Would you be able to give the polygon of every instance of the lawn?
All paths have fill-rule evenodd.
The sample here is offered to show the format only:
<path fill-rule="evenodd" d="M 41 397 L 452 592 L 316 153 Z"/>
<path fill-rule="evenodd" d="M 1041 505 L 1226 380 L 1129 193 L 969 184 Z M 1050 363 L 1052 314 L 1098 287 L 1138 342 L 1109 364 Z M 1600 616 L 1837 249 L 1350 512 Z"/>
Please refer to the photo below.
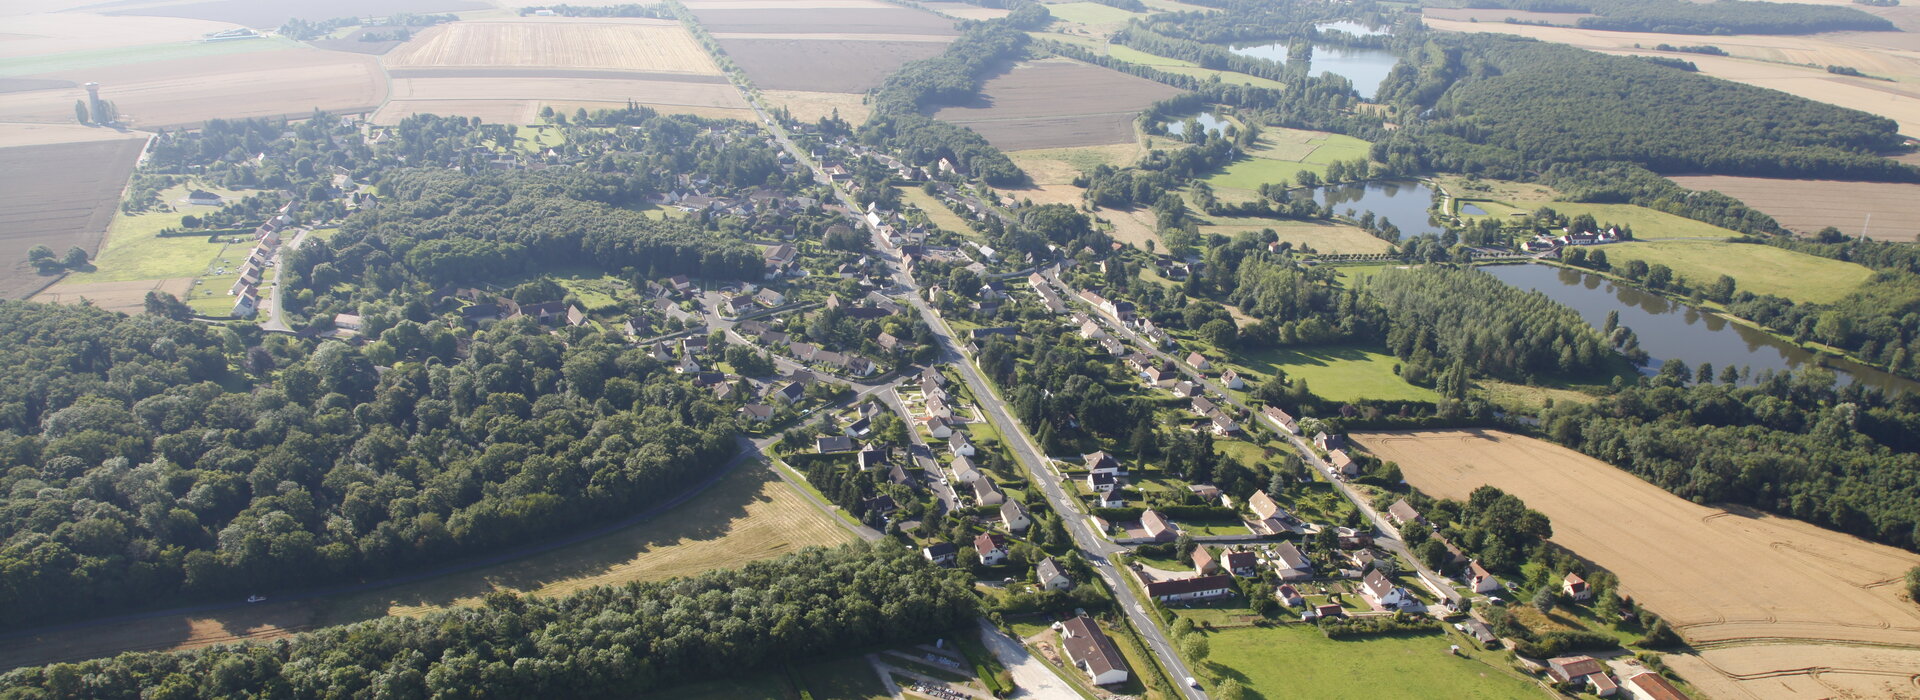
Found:
<path fill-rule="evenodd" d="M 1324 177 L 1327 165 L 1339 161 L 1349 161 L 1368 156 L 1372 143 L 1340 134 L 1273 127 L 1263 129 L 1259 142 L 1242 158 L 1205 180 L 1214 188 L 1256 192 L 1261 184 L 1283 181 L 1295 182 L 1299 171 L 1306 170 Z"/>
<path fill-rule="evenodd" d="M 1598 400 L 1594 395 L 1571 389 L 1516 384 L 1493 379 L 1482 379 L 1477 383 L 1494 404 L 1511 411 L 1536 412 L 1544 407 L 1549 399 L 1557 404 L 1567 403 L 1588 404 Z"/>
<path fill-rule="evenodd" d="M 937 197 L 928 194 L 916 187 L 900 187 L 903 201 L 916 207 L 926 214 L 931 223 L 940 228 L 959 235 L 979 239 L 981 235 L 971 227 L 966 220 L 956 214 L 943 202 Z"/>
<path fill-rule="evenodd" d="M 1091 26 L 1122 24 L 1140 15 L 1136 13 L 1093 2 L 1072 2 L 1068 3 L 1045 5 L 1046 9 L 1057 20 Z"/>
<path fill-rule="evenodd" d="M 886 700 L 891 698 L 863 654 L 839 659 L 808 663 L 794 667 L 793 675 L 798 682 L 805 686 L 815 700 Z"/>
<path fill-rule="evenodd" d="M 566 141 L 565 130 L 555 127 L 549 127 L 521 125 L 515 125 L 517 146 L 529 152 L 539 152 L 549 148 L 563 145 Z"/>
<path fill-rule="evenodd" d="M 1293 244 L 1296 248 L 1305 247 L 1320 253 L 1386 253 L 1391 244 L 1353 225 L 1328 221 L 1304 221 L 1269 219 L 1216 217 L 1208 220 L 1214 223 L 1199 225 L 1200 234 L 1219 234 L 1229 236 L 1248 231 L 1257 232 L 1267 229 L 1274 230 L 1279 241 Z"/>
<path fill-rule="evenodd" d="M 1278 700 L 1285 697 L 1350 698 L 1434 697 L 1458 698 L 1538 698 L 1543 691 L 1508 668 L 1498 652 L 1477 651 L 1462 637 L 1446 634 L 1411 635 L 1340 641 L 1326 639 L 1316 629 L 1304 625 L 1290 624 L 1272 628 L 1235 628 L 1206 633 L 1210 648 L 1209 658 L 1195 666 L 1214 678 L 1237 678 L 1251 690 L 1250 697 Z M 1460 644 L 1468 658 L 1455 657 L 1446 652 L 1451 644 Z"/>
<path fill-rule="evenodd" d="M 1393 370 L 1399 361 L 1394 357 L 1372 350 L 1349 346 L 1328 346 L 1324 347 L 1288 348 L 1235 352 L 1233 364 L 1252 371 L 1264 378 L 1279 370 L 1296 379 L 1305 379 L 1314 394 L 1331 401 L 1346 401 L 1365 399 L 1436 401 L 1439 395 L 1433 391 L 1404 382 Z"/>
<path fill-rule="evenodd" d="M 554 277 L 554 282 L 576 297 L 588 312 L 619 311 L 621 297 L 630 295 L 623 281 L 611 276 L 591 277 L 577 276 L 575 277 Z"/>
<path fill-rule="evenodd" d="M 145 62 L 304 48 L 299 42 L 278 37 L 265 37 L 257 39 L 210 42 L 194 41 L 96 49 L 0 59 L 0 77 L 30 75 Z"/>
<path fill-rule="evenodd" d="M 1833 260 L 1765 245 L 1704 241 L 1671 240 L 1667 241 L 1633 241 L 1603 247 L 1611 264 L 1618 266 L 1631 259 L 1664 264 L 1697 287 L 1711 283 L 1723 274 L 1735 278 L 1737 289 L 1787 298 L 1799 303 L 1831 303 L 1855 291 L 1874 274 L 1871 270 L 1856 263 Z"/>
<path fill-rule="evenodd" d="M 478 604 L 485 593 L 505 589 L 554 597 L 591 586 L 668 579 L 785 555 L 811 545 L 832 546 L 853 540 L 853 535 L 830 516 L 818 510 L 756 461 L 744 464 L 694 498 L 656 517 L 613 533 L 534 556 L 428 580 L 343 597 L 329 602 L 316 616 L 315 626 L 337 624 L 389 615 L 417 615 L 437 609 Z"/>
<path fill-rule="evenodd" d="M 166 228 L 179 227 L 183 214 L 212 212 L 216 207 L 187 206 L 176 202 L 186 196 L 187 187 L 179 186 L 163 191 L 161 199 L 180 210 L 150 212 L 134 215 L 115 212 L 100 251 L 93 261 L 94 270 L 70 275 L 66 280 L 75 283 L 113 282 L 195 277 L 209 272 L 215 260 L 221 257 L 227 243 L 209 243 L 206 236 L 158 237 L 158 233 Z M 250 193 L 214 189 L 217 193 L 230 197 L 243 197 Z M 221 239 L 250 238 L 250 232 L 240 232 Z M 239 245 L 251 245 L 251 239 Z"/>

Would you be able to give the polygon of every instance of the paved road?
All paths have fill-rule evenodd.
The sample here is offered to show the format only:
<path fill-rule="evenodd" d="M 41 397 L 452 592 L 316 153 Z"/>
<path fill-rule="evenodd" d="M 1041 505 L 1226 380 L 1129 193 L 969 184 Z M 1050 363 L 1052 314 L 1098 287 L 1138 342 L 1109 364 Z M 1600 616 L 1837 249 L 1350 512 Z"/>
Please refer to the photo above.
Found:
<path fill-rule="evenodd" d="M 283 297 L 280 276 L 276 273 L 274 286 L 269 297 L 269 302 L 266 312 L 267 318 L 260 325 L 262 331 L 289 333 L 294 331 L 284 322 L 285 314 L 282 303 Z M 311 230 L 302 228 L 287 244 L 276 250 L 273 261 L 277 268 L 285 254 L 298 248 L 304 241 Z"/>
<path fill-rule="evenodd" d="M 1169 361 L 1185 375 L 1204 388 L 1207 393 L 1255 417 L 1252 421 L 1288 440 L 1307 463 L 1317 470 L 1371 522 L 1378 534 L 1374 543 L 1399 555 L 1413 566 L 1423 576 L 1435 581 L 1447 581 L 1445 577 L 1433 571 L 1412 554 L 1399 537 L 1398 530 L 1347 482 L 1337 477 L 1331 466 L 1318 456 L 1302 437 L 1281 428 L 1278 423 L 1263 413 L 1253 409 L 1184 361 L 1165 352 L 1127 326 L 1097 308 L 1093 308 L 1090 315 L 1138 349 L 1160 359 Z M 1049 270 L 1042 275 L 1072 304 L 1084 304 L 1077 296 L 1077 292 L 1060 280 L 1056 270 Z M 1447 586 L 1450 599 L 1457 603 L 1460 596 Z"/>

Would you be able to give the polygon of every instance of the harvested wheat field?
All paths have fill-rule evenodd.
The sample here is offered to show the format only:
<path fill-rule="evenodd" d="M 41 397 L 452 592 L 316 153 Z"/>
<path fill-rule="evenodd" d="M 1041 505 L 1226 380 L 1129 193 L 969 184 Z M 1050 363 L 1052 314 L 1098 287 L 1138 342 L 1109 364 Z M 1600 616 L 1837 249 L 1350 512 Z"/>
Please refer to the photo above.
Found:
<path fill-rule="evenodd" d="M 194 126 L 209 119 L 307 115 L 317 108 L 336 113 L 370 112 L 386 99 L 386 78 L 375 57 L 303 48 L 248 53 L 242 60 L 231 56 L 208 56 L 54 72 L 33 77 L 101 82 L 101 97 L 114 101 L 123 120 L 143 129 Z M 85 97 L 84 89 L 76 87 L 9 94 L 0 104 L 0 121 L 67 123 L 73 121 L 73 103 Z"/>
<path fill-rule="evenodd" d="M 905 63 L 938 55 L 945 50 L 945 43 L 921 41 L 846 41 L 796 37 L 775 39 L 718 39 L 722 49 L 749 77 L 757 87 L 769 90 L 850 93 L 863 93 L 877 86 Z"/>
<path fill-rule="evenodd" d="M 1011 13 L 1010 9 L 984 7 L 961 2 L 943 1 L 921 2 L 920 7 L 944 15 L 965 20 L 989 20 L 1004 17 Z"/>
<path fill-rule="evenodd" d="M 0 129 L 0 154 L 0 298 L 23 298 L 53 281 L 25 263 L 27 251 L 37 245 L 46 245 L 60 255 L 75 245 L 92 253 L 97 251 L 148 135 L 78 127 L 47 131 L 15 127 Z M 74 135 L 70 130 L 78 128 L 89 133 Z"/>
<path fill-rule="evenodd" d="M 194 278 L 184 277 L 155 280 L 86 283 L 62 282 L 54 284 L 33 297 L 34 301 L 53 303 L 79 304 L 84 301 L 106 310 L 134 314 L 143 313 L 146 294 L 151 291 L 165 292 L 181 299 L 187 299 Z"/>
<path fill-rule="evenodd" d="M 809 546 L 835 546 L 854 538 L 834 517 L 814 508 L 789 485 L 779 482 L 762 462 L 747 462 L 696 497 L 648 521 L 552 551 L 481 568 L 367 591 L 234 607 L 216 612 L 167 615 L 120 623 L 61 630 L 0 643 L 0 669 L 105 656 L 127 651 L 183 649 L 237 641 L 266 641 L 308 629 L 396 615 L 416 615 L 445 607 L 477 604 L 488 591 L 511 590 L 558 596 L 588 586 L 661 580 L 781 556 Z"/>
<path fill-rule="evenodd" d="M 1668 178 L 1685 187 L 1696 190 L 1715 190 L 1737 198 L 1754 208 L 1773 217 L 1784 226 L 1798 233 L 1811 234 L 1827 226 L 1833 226 L 1850 235 L 1861 235 L 1864 225 L 1866 236 L 1878 240 L 1912 242 L 1920 239 L 1920 185 L 1912 184 L 1817 180 L 1787 180 L 1731 176 L 1676 176 Z"/>
<path fill-rule="evenodd" d="M 474 0 L 205 0 L 200 2 L 171 0 L 122 0 L 93 6 L 110 14 L 189 18 L 228 22 L 261 29 L 272 29 L 282 26 L 290 19 L 322 20 L 337 17 L 382 17 L 402 13 L 426 14 L 491 9 L 490 5 Z"/>
<path fill-rule="evenodd" d="M 546 17 L 538 21 L 482 21 L 460 22 L 432 27 L 388 54 L 384 64 L 393 69 L 436 67 L 492 67 L 633 70 L 670 74 L 717 75 L 721 72 L 684 27 L 668 20 L 550 21 Z"/>
<path fill-rule="evenodd" d="M 808 122 L 814 122 L 838 112 L 841 119 L 856 125 L 865 122 L 871 112 L 871 107 L 864 103 L 864 95 L 839 93 L 777 90 L 763 90 L 761 94 L 769 105 L 787 109 L 794 118 Z"/>
<path fill-rule="evenodd" d="M 595 102 L 608 109 L 617 108 L 631 101 L 664 111 L 713 110 L 746 110 L 748 106 L 732 86 L 721 82 L 666 80 L 626 80 L 587 78 L 527 77 L 462 77 L 454 78 L 400 78 L 393 80 L 392 99 L 373 116 L 375 124 L 394 124 L 409 114 L 424 113 L 479 117 L 486 121 L 523 124 L 537 122 L 540 107 L 549 104 L 565 104 L 583 107 Z"/>
<path fill-rule="evenodd" d="M 1910 654 L 1867 654 L 1864 647 L 1920 650 L 1920 607 L 1899 598 L 1899 579 L 1920 561 L 1918 555 L 1798 522 L 1741 509 L 1731 510 L 1693 504 L 1615 467 L 1551 443 L 1496 431 L 1469 430 L 1354 434 L 1355 443 L 1382 459 L 1397 461 L 1410 484 L 1433 496 L 1463 499 L 1476 487 L 1490 484 L 1515 495 L 1553 519 L 1554 541 L 1620 576 L 1622 591 L 1665 618 L 1697 648 L 1711 653 L 1693 668 L 1690 679 L 1710 664 L 1730 669 L 1725 676 L 1695 682 L 1738 682 L 1742 690 L 1758 697 L 1817 697 L 1827 693 L 1782 692 L 1776 679 L 1748 687 L 1753 674 L 1802 674 L 1807 663 L 1796 655 L 1781 655 L 1779 645 L 1836 645 L 1847 648 L 1843 661 L 1819 673 L 1820 681 L 1876 684 L 1888 674 L 1920 675 L 1920 667 L 1900 663 Z"/>
<path fill-rule="evenodd" d="M 1131 143 L 1137 139 L 1133 124 L 1140 111 L 1153 103 L 1181 93 L 1177 88 L 1096 66 L 1060 59 L 1025 63 L 986 82 L 979 97 L 971 104 L 941 109 L 933 116 L 977 131 L 1003 151 L 1013 151 Z"/>
<path fill-rule="evenodd" d="M 891 35 L 957 36 L 953 20 L 927 12 L 898 6 L 878 7 L 806 9 L 803 2 L 792 9 L 721 9 L 691 8 L 703 26 L 718 38 L 728 38 L 728 33 L 781 34 L 823 34 L 862 35 L 883 40 L 894 39 Z"/>

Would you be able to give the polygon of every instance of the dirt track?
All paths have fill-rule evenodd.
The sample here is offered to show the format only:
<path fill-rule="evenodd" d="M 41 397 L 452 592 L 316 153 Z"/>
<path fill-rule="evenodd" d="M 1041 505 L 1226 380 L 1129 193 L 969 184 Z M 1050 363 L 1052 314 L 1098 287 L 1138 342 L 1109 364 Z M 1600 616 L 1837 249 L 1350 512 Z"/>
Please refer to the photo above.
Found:
<path fill-rule="evenodd" d="M 1903 663 L 1909 653 L 1866 653 L 1865 648 L 1890 648 L 1920 655 L 1920 607 L 1899 598 L 1898 578 L 1920 561 L 1917 555 L 1795 521 L 1748 511 L 1707 507 L 1683 500 L 1622 470 L 1551 443 L 1494 431 L 1438 431 L 1354 434 L 1355 441 L 1370 453 L 1399 463 L 1409 483 L 1431 495 L 1464 499 L 1473 488 L 1489 483 L 1519 497 L 1553 519 L 1554 541 L 1620 576 L 1623 591 L 1661 615 L 1700 649 L 1706 662 L 1734 670 L 1721 679 L 1759 697 L 1812 697 L 1774 682 L 1754 683 L 1754 674 L 1771 675 L 1803 668 L 1793 655 L 1781 656 L 1776 645 L 1817 645 L 1843 648 L 1850 663 L 1833 666 L 1821 676 L 1828 683 L 1872 685 L 1891 672 L 1897 679 L 1920 669 Z M 1701 662 L 1693 667 L 1696 674 L 1709 667 Z"/>

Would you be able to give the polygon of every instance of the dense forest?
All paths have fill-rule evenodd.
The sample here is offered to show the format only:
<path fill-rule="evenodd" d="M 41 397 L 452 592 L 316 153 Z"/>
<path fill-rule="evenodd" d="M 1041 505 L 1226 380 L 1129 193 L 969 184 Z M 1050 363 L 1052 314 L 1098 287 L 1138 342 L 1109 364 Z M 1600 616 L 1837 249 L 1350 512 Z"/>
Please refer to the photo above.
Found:
<path fill-rule="evenodd" d="M 767 665 L 880 645 L 921 641 L 971 622 L 978 613 L 971 588 L 923 560 L 916 551 L 890 544 L 854 544 L 835 549 L 811 549 L 785 557 L 683 579 L 592 588 L 557 599 L 493 592 L 479 608 L 458 608 L 417 618 L 391 617 L 311 632 L 272 644 L 215 646 L 187 651 L 130 653 L 111 658 L 14 670 L 0 677 L 0 694 L 13 698 L 327 698 L 634 697 L 684 682 L 738 675 Z"/>
<path fill-rule="evenodd" d="M 1855 384 L 1836 388 L 1834 374 L 1824 370 L 1765 375 L 1749 386 L 1707 382 L 1691 384 L 1684 363 L 1670 362 L 1646 386 L 1632 386 L 1590 405 L 1560 403 L 1545 414 L 1545 432 L 1557 441 L 1632 472 L 1696 503 L 1741 503 L 1899 547 L 1920 549 L 1920 420 L 1920 398 L 1905 394 L 1886 397 Z"/>
<path fill-rule="evenodd" d="M 1575 312 L 1538 292 L 1520 290 L 1476 269 L 1429 265 L 1405 270 L 1389 270 L 1369 277 L 1363 288 L 1387 310 L 1389 325 L 1388 348 L 1401 358 L 1416 358 L 1423 353 L 1464 361 L 1476 374 L 1521 380 L 1536 376 L 1576 376 L 1597 373 L 1612 361 L 1611 343 Z"/>
<path fill-rule="evenodd" d="M 1677 34 L 1723 35 L 1732 34 L 1810 34 L 1835 31 L 1896 31 L 1894 23 L 1854 8 L 1828 5 L 1728 0 L 1700 3 L 1677 0 L 1472 0 L 1468 6 L 1480 8 L 1506 8 L 1545 12 L 1590 13 L 1597 16 L 1578 18 L 1574 26 L 1589 29 Z"/>
<path fill-rule="evenodd" d="M 15 622 L 162 601 L 179 596 L 238 595 L 385 573 L 425 562 L 529 541 L 654 502 L 712 473 L 735 453 L 732 413 L 640 351 L 587 332 L 567 343 L 527 320 L 504 322 L 476 336 L 461 354 L 451 331 L 419 308 L 378 331 L 378 344 L 402 362 L 379 372 L 360 350 L 333 341 L 312 348 L 278 335 L 263 342 L 238 330 L 69 306 L 0 302 L 1 364 L 0 444 L 11 467 L 0 479 L 0 490 L 36 496 L 6 501 L 0 519 L 0 615 Z"/>
<path fill-rule="evenodd" d="M 1439 35 L 1411 61 L 1394 68 L 1380 94 L 1403 113 L 1423 115 L 1378 149 L 1376 155 L 1412 154 L 1426 169 L 1516 178 L 1554 164 L 1634 163 L 1659 173 L 1700 172 L 1783 177 L 1814 177 L 1888 181 L 1920 181 L 1920 170 L 1875 155 L 1902 147 L 1894 121 L 1777 92 L 1675 70 L 1626 57 L 1599 55 L 1572 47 L 1495 35 Z"/>

